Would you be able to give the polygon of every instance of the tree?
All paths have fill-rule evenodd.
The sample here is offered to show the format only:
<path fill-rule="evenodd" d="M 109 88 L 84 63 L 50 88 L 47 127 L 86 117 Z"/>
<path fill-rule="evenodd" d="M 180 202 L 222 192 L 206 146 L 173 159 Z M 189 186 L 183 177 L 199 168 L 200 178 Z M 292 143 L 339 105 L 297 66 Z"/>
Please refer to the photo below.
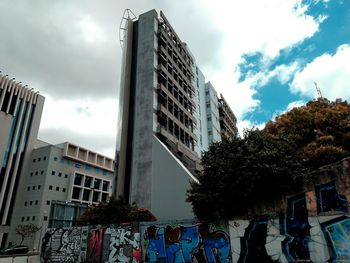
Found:
<path fill-rule="evenodd" d="M 202 174 L 199 178 L 200 184 L 192 183 L 191 188 L 188 193 L 188 199 L 192 204 L 195 213 L 199 219 L 207 220 L 230 219 L 235 216 L 242 216 L 246 214 L 250 208 L 281 199 L 286 193 L 301 189 L 301 174 L 302 166 L 296 160 L 295 152 L 291 142 L 283 139 L 277 139 L 270 135 L 262 131 L 256 130 L 250 130 L 245 132 L 244 138 L 235 138 L 231 140 L 224 140 L 219 143 L 214 143 L 204 155 L 202 159 L 204 170 Z"/>
<path fill-rule="evenodd" d="M 299 159 L 305 167 L 314 169 L 319 167 L 339 160 L 350 154 L 350 105 L 345 101 L 338 99 L 334 103 L 324 98 L 320 98 L 309 102 L 304 106 L 292 109 L 292 110 L 279 116 L 273 121 L 267 123 L 264 131 L 269 134 L 279 138 L 287 138 L 295 143 L 295 149 L 298 153 Z"/>
<path fill-rule="evenodd" d="M 156 217 L 146 208 L 140 208 L 135 205 L 130 205 L 126 200 L 121 198 L 117 199 L 111 198 L 107 204 L 102 202 L 96 205 L 90 206 L 81 216 L 79 222 L 80 225 L 110 224 L 127 222 L 136 221 L 155 221 Z"/>
<path fill-rule="evenodd" d="M 15 230 L 16 234 L 20 235 L 21 236 L 21 240 L 20 245 L 21 245 L 26 237 L 30 237 L 34 235 L 35 233 L 41 229 L 42 228 L 35 225 L 30 223 L 31 224 L 21 224 L 17 226 Z"/>

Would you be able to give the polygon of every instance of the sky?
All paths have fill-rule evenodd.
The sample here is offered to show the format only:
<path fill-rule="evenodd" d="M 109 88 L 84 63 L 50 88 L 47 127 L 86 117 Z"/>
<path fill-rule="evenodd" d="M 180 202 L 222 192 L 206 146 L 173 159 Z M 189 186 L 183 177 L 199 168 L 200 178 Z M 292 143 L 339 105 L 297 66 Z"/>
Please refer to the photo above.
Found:
<path fill-rule="evenodd" d="M 54 144 L 68 141 L 114 158 L 114 154 L 117 120 L 118 91 L 120 83 L 120 68 L 122 52 L 119 41 L 119 26 L 125 9 L 130 8 L 136 16 L 151 9 L 162 10 L 181 39 L 187 43 L 199 67 L 218 92 L 223 94 L 238 119 L 238 128 L 242 132 L 244 128 L 260 127 L 280 114 L 317 97 L 315 81 L 324 96 L 332 101 L 338 98 L 350 101 L 350 0 L 236 0 L 232 1 L 216 0 L 74 0 L 0 0 L 0 70 L 33 88 L 46 98 L 38 139 Z"/>

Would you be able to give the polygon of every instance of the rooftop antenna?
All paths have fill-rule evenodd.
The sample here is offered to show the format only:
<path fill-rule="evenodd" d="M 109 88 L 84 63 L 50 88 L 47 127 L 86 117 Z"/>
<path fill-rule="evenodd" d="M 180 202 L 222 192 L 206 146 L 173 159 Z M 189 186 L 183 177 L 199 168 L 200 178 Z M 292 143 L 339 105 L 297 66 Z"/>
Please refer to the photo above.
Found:
<path fill-rule="evenodd" d="M 317 82 L 314 82 L 315 87 L 318 95 L 318 98 L 323 98 L 321 91 L 321 90 L 318 85 Z"/>
<path fill-rule="evenodd" d="M 125 36 L 127 29 L 127 24 L 128 20 L 132 20 L 133 21 L 137 19 L 133 12 L 129 9 L 125 9 L 122 19 L 120 23 L 119 34 L 120 45 L 123 50 L 124 35 Z"/>

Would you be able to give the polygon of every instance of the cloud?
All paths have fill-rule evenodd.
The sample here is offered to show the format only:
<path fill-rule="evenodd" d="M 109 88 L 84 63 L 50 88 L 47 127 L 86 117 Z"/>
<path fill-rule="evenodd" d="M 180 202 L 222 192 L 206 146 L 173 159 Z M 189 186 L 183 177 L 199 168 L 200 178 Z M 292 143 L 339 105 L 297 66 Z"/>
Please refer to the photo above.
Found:
<path fill-rule="evenodd" d="M 349 100 L 350 98 L 349 75 L 350 77 L 350 45 L 346 44 L 338 47 L 337 52 L 333 55 L 326 53 L 316 58 L 311 62 L 305 66 L 302 70 L 297 72 L 290 86 L 291 92 L 300 94 L 310 98 L 317 97 L 317 94 L 314 82 L 316 82 L 322 92 L 323 96 L 331 100 L 338 98 Z"/>

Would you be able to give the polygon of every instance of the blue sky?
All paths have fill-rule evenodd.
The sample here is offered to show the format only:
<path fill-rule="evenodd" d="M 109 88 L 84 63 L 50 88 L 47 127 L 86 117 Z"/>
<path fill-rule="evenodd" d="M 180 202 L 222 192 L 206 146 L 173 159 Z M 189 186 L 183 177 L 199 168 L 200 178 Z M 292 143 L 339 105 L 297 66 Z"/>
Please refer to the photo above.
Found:
<path fill-rule="evenodd" d="M 279 55 L 275 57 L 267 63 L 264 60 L 264 54 L 259 52 L 243 55 L 244 63 L 239 63 L 238 68 L 240 75 L 239 82 L 243 82 L 252 75 L 256 74 L 262 71 L 267 72 L 271 72 L 280 66 L 285 65 L 291 65 L 297 62 L 297 69 L 286 79 L 280 80 L 278 75 L 272 77 L 265 83 L 256 87 L 257 91 L 252 98 L 260 101 L 259 105 L 242 115 L 243 119 L 247 120 L 255 126 L 273 119 L 276 115 L 285 111 L 290 103 L 299 105 L 316 97 L 314 92 L 312 97 L 309 93 L 300 91 L 292 92 L 290 87 L 297 71 L 302 72 L 305 66 L 326 53 L 333 57 L 336 54 L 339 47 L 350 43 L 350 5 L 349 1 L 330 1 L 326 2 L 322 1 L 304 1 L 308 6 L 308 10 L 304 13 L 315 18 L 321 17 L 318 30 L 310 37 L 304 39 L 298 43 L 280 50 Z M 308 89 L 317 89 L 310 83 L 316 82 L 325 96 L 330 95 L 328 89 L 333 88 L 324 86 L 321 79 L 313 78 L 310 76 Z M 336 95 L 341 98 L 349 99 L 346 94 L 338 93 Z M 324 64 L 323 67 L 332 67 L 332 64 Z M 350 80 L 350 74 L 347 79 Z M 333 93 L 330 99 L 333 99 Z"/>

